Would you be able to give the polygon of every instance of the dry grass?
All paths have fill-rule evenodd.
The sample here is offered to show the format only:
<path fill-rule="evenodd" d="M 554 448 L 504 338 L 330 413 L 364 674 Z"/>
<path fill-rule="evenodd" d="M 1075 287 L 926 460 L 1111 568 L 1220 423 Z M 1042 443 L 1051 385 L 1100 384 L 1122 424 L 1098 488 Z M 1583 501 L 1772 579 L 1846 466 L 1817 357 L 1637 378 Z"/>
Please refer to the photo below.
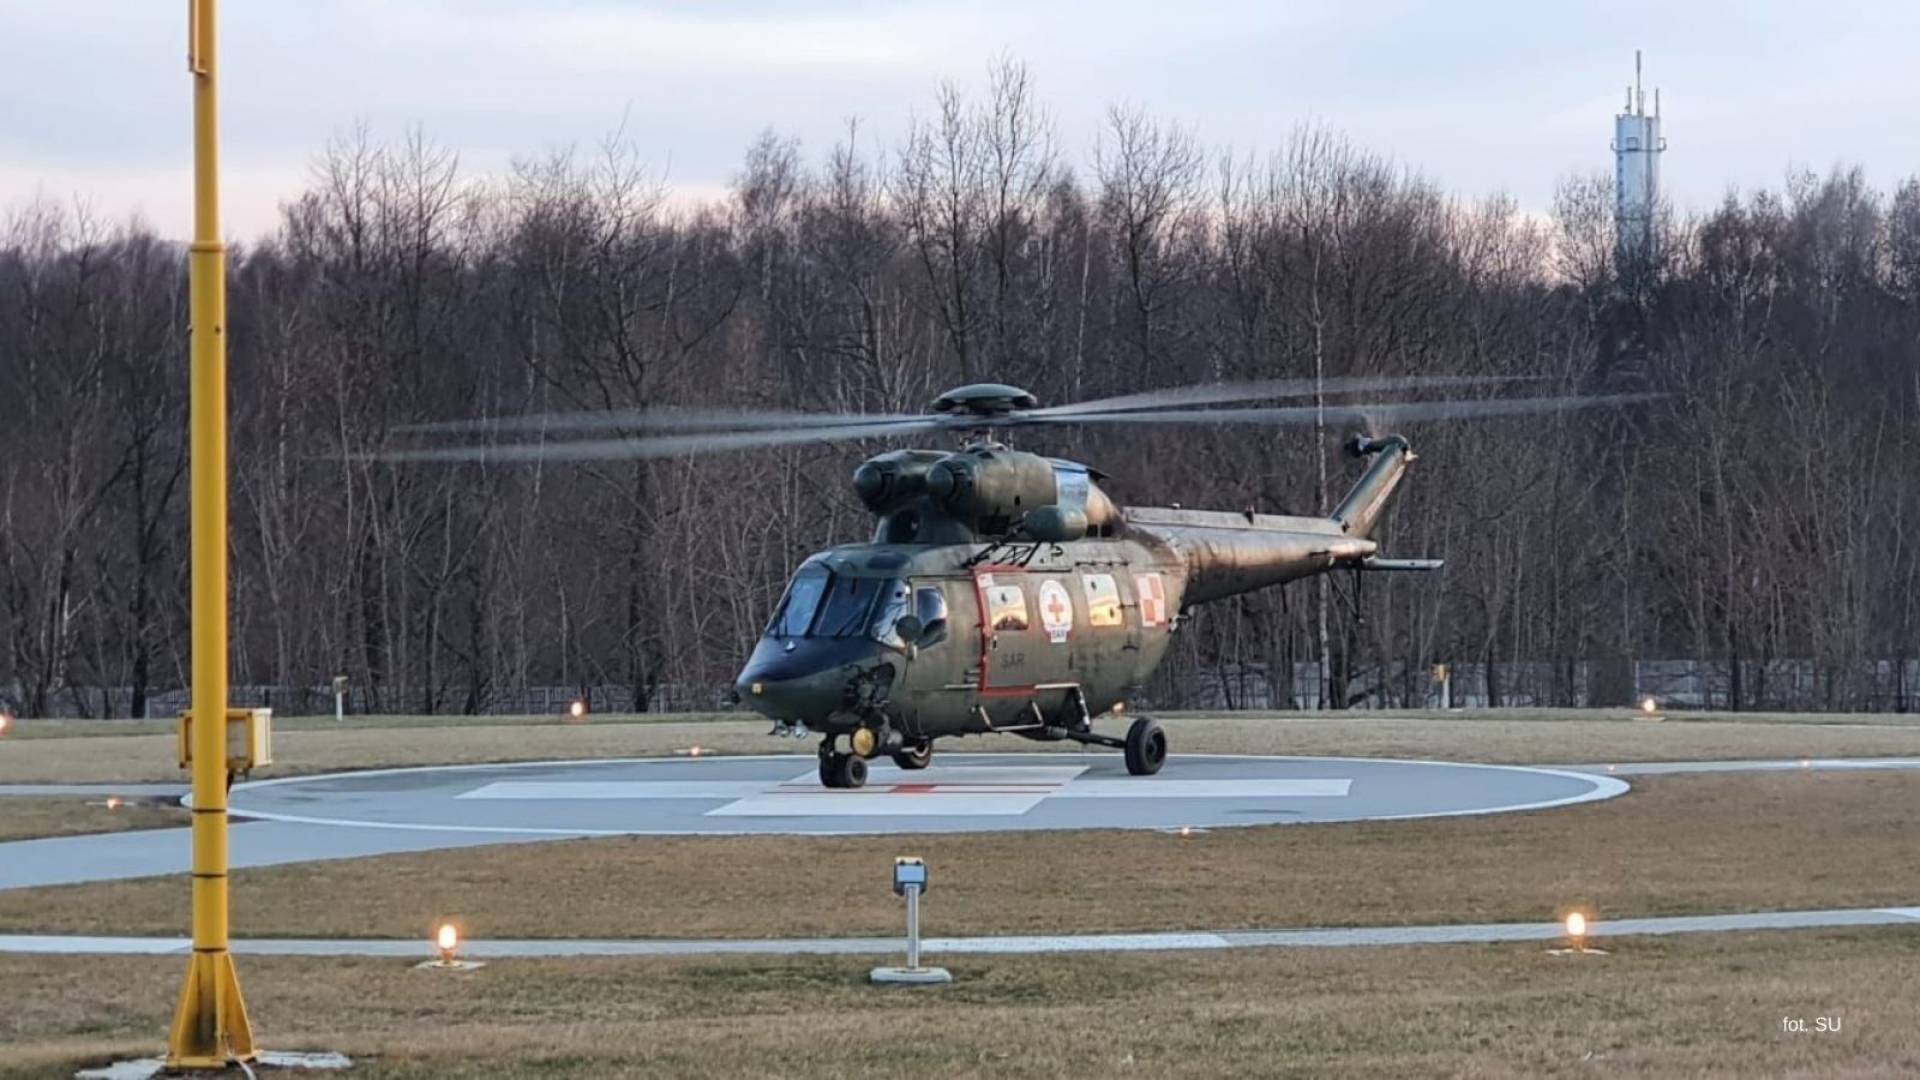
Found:
<path fill-rule="evenodd" d="M 1701 716 L 1650 723 L 1624 711 L 1537 710 L 1428 715 L 1402 714 L 1369 718 L 1289 715 L 1174 716 L 1165 721 L 1176 752 L 1252 753 L 1422 758 L 1520 763 L 1811 756 L 1920 756 L 1920 717 Z M 596 717 L 591 723 L 571 724 L 548 718 L 462 720 L 455 718 L 357 718 L 340 727 L 330 720 L 275 721 L 275 765 L 261 771 L 261 777 L 379 767 L 661 755 L 696 744 L 718 754 L 812 753 L 811 743 L 769 738 L 765 722 L 733 719 Z M 0 738 L 0 783 L 63 782 L 164 782 L 181 780 L 172 734 L 107 735 L 116 721 L 30 721 L 19 724 L 20 737 Z M 1079 750 L 1074 744 L 1040 745 L 1005 737 L 960 740 L 942 745 L 955 750 Z M 1104 721 L 1117 733 L 1125 728 L 1116 721 Z"/>
<path fill-rule="evenodd" d="M 901 917 L 884 883 L 894 854 L 919 853 L 934 867 L 926 919 L 929 933 L 1015 933 L 1547 919 L 1572 902 L 1615 916 L 1916 903 L 1920 896 L 1920 775 L 1909 773 L 1792 773 L 1655 777 L 1624 798 L 1567 809 L 1479 818 L 1225 829 L 1185 839 L 1156 832 L 1006 833 L 885 838 L 614 838 L 476 848 L 238 871 L 234 896 L 234 931 L 240 935 L 423 937 L 438 916 L 458 917 L 477 937 L 791 936 L 892 933 Z M 170 934 L 187 925 L 188 890 L 182 877 L 0 892 L 0 931 Z"/>
<path fill-rule="evenodd" d="M 104 799 L 55 797 L 0 797 L 0 842 L 33 838 L 114 832 L 189 825 L 191 815 L 179 806 L 133 800 L 109 808 Z"/>
<path fill-rule="evenodd" d="M 1920 936 L 1910 929 L 1622 940 L 1609 958 L 1556 958 L 1534 945 L 954 959 L 955 986 L 937 990 L 880 990 L 864 984 L 869 960 L 855 958 L 503 961 L 461 976 L 413 970 L 398 961 L 242 958 L 239 966 L 259 1038 L 266 1047 L 344 1050 L 358 1059 L 355 1077 L 749 1076 L 1589 1076 L 1888 1076 L 1920 1073 L 1920 997 L 1912 993 Z M 67 1076 L 75 1065 L 159 1052 L 185 961 L 179 959 L 0 957 L 10 1007 L 0 1014 L 1 1076 Z M 1839 1034 L 1784 1034 L 1782 1017 L 1839 1017 Z"/>
<path fill-rule="evenodd" d="M 344 731 L 378 729 L 408 729 L 509 727 L 513 728 L 573 726 L 577 721 L 559 714 L 532 715 L 352 715 L 337 721 L 331 716 L 274 716 L 276 731 Z M 113 737 L 136 735 L 169 735 L 177 729 L 175 719 L 147 719 L 19 718 L 9 736 L 21 740 Z M 652 714 L 594 714 L 589 722 L 602 725 L 617 724 L 689 723 L 740 719 L 737 713 L 656 713 Z"/>

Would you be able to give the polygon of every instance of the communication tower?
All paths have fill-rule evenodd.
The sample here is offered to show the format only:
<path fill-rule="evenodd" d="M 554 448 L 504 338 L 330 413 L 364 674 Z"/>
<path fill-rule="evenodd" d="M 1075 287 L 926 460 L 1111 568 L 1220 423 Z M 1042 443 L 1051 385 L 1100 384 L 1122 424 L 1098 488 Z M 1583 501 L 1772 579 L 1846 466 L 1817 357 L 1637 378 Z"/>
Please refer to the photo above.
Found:
<path fill-rule="evenodd" d="M 1615 132 L 1612 146 L 1616 159 L 1616 268 L 1623 273 L 1652 254 L 1655 240 L 1655 226 L 1659 192 L 1659 156 L 1667 147 L 1660 133 L 1660 97 L 1656 87 L 1652 114 L 1647 113 L 1645 95 L 1641 87 L 1641 53 L 1636 49 L 1634 83 L 1627 91 L 1626 109 L 1615 117 Z"/>

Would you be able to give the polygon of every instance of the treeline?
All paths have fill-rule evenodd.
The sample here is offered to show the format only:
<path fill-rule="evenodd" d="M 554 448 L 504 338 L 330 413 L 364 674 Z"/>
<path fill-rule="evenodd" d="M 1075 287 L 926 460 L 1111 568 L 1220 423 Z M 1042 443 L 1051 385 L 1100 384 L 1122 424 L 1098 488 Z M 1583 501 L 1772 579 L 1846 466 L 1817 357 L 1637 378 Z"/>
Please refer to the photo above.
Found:
<path fill-rule="evenodd" d="M 1012 381 L 1052 403 L 1217 379 L 1386 373 L 1527 375 L 1514 394 L 1659 392 L 1651 405 L 1408 429 L 1422 460 L 1400 496 L 1389 536 L 1395 553 L 1447 557 L 1444 575 L 1310 584 L 1204 610 L 1185 631 L 1153 696 L 1169 706 L 1216 673 L 1274 672 L 1276 701 L 1300 691 L 1277 673 L 1323 662 L 1335 703 L 1420 701 L 1434 661 L 1531 672 L 1524 685 L 1483 687 L 1493 701 L 1625 701 L 1632 658 L 1696 659 L 1727 707 L 1914 708 L 1920 574 L 1920 181 L 1884 194 L 1851 170 L 1801 178 L 1662 225 L 1657 249 L 1625 275 L 1614 265 L 1610 183 L 1604 175 L 1568 180 L 1549 217 L 1498 199 L 1468 203 L 1324 130 L 1300 129 L 1269 157 L 1205 148 L 1180 127 L 1116 108 L 1089 155 L 1066 153 L 1019 65 L 1002 63 L 977 98 L 944 89 L 898 145 L 878 147 L 857 128 L 820 156 L 771 134 L 750 146 L 728 199 L 698 206 L 672 197 L 628 143 L 525 161 L 502 179 L 465 176 L 453 152 L 418 134 L 389 144 L 360 134 L 328 147 L 270 235 L 238 247 L 230 260 L 234 680 L 283 690 L 282 709 L 321 708 L 300 695 L 346 673 L 368 709 L 437 713 L 496 709 L 546 685 L 624 687 L 638 708 L 712 707 L 799 559 L 870 529 L 846 478 L 874 445 L 806 447 L 637 463 L 393 466 L 369 458 L 424 420 L 702 403 L 843 411 L 911 411 L 963 381 Z M 30 715 L 80 710 L 139 714 L 187 673 L 184 252 L 151 231 L 43 200 L 14 210 L 0 235 L 0 702 Z M 1023 444 L 1091 462 L 1124 501 L 1323 512 L 1354 473 L 1334 445 L 1347 431 L 1169 429 L 1045 434 Z"/>

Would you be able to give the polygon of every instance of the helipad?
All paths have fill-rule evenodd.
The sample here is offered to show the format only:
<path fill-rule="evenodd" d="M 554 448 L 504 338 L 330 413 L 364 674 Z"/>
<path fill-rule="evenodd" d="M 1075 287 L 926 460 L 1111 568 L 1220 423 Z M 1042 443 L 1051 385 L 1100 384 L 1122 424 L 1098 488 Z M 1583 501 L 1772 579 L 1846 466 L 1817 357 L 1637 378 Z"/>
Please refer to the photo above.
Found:
<path fill-rule="evenodd" d="M 1370 759 L 1174 755 L 1156 777 L 1129 777 L 1118 754 L 948 754 L 924 771 L 905 771 L 876 763 L 866 787 L 850 791 L 822 787 L 810 758 L 795 755 L 565 762 L 400 769 L 265 781 L 236 787 L 230 796 L 233 813 L 258 820 L 379 829 L 547 836 L 713 834 L 862 834 L 1106 828 L 1168 829 L 1435 817 L 1540 809 L 1608 798 L 1628 790 L 1617 778 L 1546 768 Z"/>

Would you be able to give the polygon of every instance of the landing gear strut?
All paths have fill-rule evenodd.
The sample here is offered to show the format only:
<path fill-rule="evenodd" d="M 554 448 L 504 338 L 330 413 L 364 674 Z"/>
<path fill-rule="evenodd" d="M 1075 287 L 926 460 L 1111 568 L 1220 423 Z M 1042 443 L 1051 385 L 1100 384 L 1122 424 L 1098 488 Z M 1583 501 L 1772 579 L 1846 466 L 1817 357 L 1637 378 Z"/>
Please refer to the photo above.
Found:
<path fill-rule="evenodd" d="M 1138 776 L 1153 775 L 1159 771 L 1167 755 L 1167 739 L 1159 725 L 1150 718 L 1141 717 L 1133 720 L 1125 739 L 1099 734 L 1090 730 L 1064 730 L 1049 737 L 1053 739 L 1066 738 L 1084 745 L 1095 745 L 1122 750 L 1129 773 Z"/>

